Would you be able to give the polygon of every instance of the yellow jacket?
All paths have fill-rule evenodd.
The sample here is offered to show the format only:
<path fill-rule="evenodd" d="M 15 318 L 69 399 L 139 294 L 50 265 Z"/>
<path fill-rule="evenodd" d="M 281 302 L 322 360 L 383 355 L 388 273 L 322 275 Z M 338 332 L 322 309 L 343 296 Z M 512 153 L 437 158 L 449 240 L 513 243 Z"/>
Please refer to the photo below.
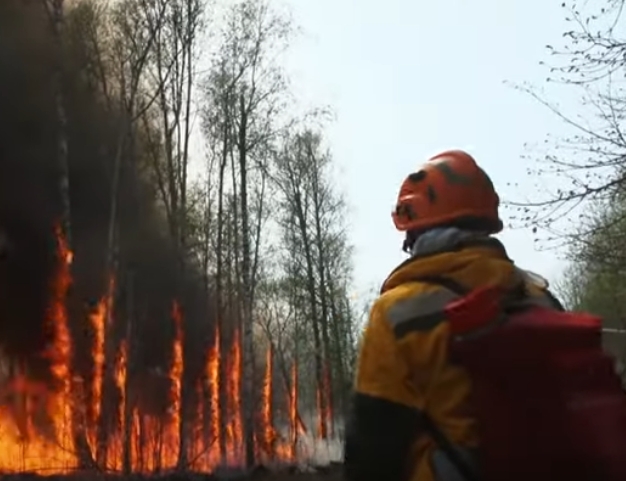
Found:
<path fill-rule="evenodd" d="M 354 402 L 347 430 L 345 451 L 346 477 L 351 481 L 377 480 L 382 481 L 434 481 L 432 455 L 436 447 L 430 437 L 421 430 L 419 412 L 425 411 L 451 442 L 462 447 L 473 448 L 479 445 L 476 423 L 468 410 L 468 400 L 471 390 L 470 380 L 462 367 L 450 363 L 448 357 L 449 326 L 441 316 L 442 308 L 453 294 L 436 283 L 419 281 L 425 278 L 442 277 L 469 289 L 490 285 L 514 289 L 523 280 L 530 296 L 540 296 L 556 302 L 547 291 L 547 285 L 517 268 L 507 256 L 503 246 L 495 238 L 481 241 L 460 250 L 410 259 L 394 270 L 384 283 L 380 296 L 374 304 L 362 338 L 356 376 Z M 420 319 L 414 318 L 419 311 Z"/>

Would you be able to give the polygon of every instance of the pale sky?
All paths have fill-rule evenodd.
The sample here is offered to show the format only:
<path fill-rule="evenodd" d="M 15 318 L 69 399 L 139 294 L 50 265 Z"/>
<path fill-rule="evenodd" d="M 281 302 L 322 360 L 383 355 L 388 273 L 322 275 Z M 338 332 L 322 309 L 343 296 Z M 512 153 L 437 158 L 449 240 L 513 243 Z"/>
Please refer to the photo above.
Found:
<path fill-rule="evenodd" d="M 296 22 L 304 31 L 289 53 L 287 64 L 299 102 L 308 105 L 330 105 L 337 117 L 328 130 L 329 144 L 342 171 L 341 184 L 344 188 L 352 208 L 351 231 L 355 248 L 355 279 L 359 290 L 380 284 L 392 268 L 406 258 L 400 249 L 403 236 L 394 229 L 390 215 L 400 184 L 406 175 L 439 149 L 466 148 L 491 176 L 502 197 L 513 200 L 521 195 L 531 196 L 532 182 L 525 174 L 529 162 L 521 160 L 525 143 L 542 142 L 547 134 L 563 135 L 568 131 L 556 117 L 528 96 L 504 84 L 505 80 L 517 82 L 527 81 L 542 86 L 549 70 L 538 63 L 550 59 L 544 46 L 558 42 L 566 28 L 561 2 L 544 0 L 385 0 L 282 0 L 290 5 Z M 564 265 L 555 252 L 537 252 L 529 231 L 509 230 L 500 236 L 519 265 L 542 274 L 552 282 L 558 279 Z M 506 182 L 520 182 L 522 191 L 507 189 Z M 568 98 L 557 89 L 554 95 L 567 102 Z"/>

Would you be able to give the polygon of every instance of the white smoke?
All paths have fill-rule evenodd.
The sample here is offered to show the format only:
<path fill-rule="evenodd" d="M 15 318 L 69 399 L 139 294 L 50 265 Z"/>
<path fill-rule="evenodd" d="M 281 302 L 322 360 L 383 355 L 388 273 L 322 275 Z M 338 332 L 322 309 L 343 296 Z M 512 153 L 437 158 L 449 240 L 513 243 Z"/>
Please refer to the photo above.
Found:
<path fill-rule="evenodd" d="M 317 413 L 312 412 L 302 414 L 305 422 L 309 428 L 307 433 L 301 435 L 299 439 L 298 448 L 297 464 L 301 466 L 325 466 L 335 462 L 341 462 L 343 455 L 344 422 L 340 419 L 334 419 L 333 425 L 330 434 L 326 439 L 322 439 L 317 435 L 315 427 L 317 423 Z"/>
<path fill-rule="evenodd" d="M 343 440 L 342 436 L 335 436 L 325 439 L 320 439 L 307 435 L 301 437 L 298 449 L 299 453 L 297 461 L 297 465 L 321 466 L 325 466 L 335 462 L 340 462 L 343 456 Z"/>

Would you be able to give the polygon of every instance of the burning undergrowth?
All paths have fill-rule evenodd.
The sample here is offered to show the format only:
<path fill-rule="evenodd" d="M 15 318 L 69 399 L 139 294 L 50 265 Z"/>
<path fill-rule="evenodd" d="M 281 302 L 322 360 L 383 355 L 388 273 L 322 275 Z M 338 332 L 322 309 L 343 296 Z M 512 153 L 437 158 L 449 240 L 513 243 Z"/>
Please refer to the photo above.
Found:
<path fill-rule="evenodd" d="M 101 473 L 96 474 L 90 473 L 75 473 L 68 475 L 38 475 L 31 473 L 23 473 L 12 475 L 7 475 L 3 477 L 8 481 L 113 481 L 168 481 L 218 481 L 227 479 L 231 481 L 271 480 L 276 481 L 316 481 L 322 479 L 339 481 L 343 479 L 341 465 L 336 462 L 326 466 L 310 466 L 305 469 L 298 469 L 293 467 L 285 467 L 277 469 L 268 469 L 261 466 L 251 470 L 244 470 L 224 472 L 204 473 L 170 473 L 159 475 L 151 475 L 133 474 L 122 477 L 118 475 Z"/>
<path fill-rule="evenodd" d="M 206 278 L 196 264 L 186 260 L 184 270 L 179 268 L 180 256 L 170 240 L 155 189 L 148 179 L 140 141 L 125 153 L 117 192 L 120 211 L 116 224 L 115 276 L 107 269 L 112 169 L 111 159 L 117 146 L 122 114 L 104 106 L 73 64 L 66 66 L 66 100 L 69 118 L 71 225 L 71 239 L 66 239 L 58 226 L 61 213 L 59 170 L 55 161 L 57 125 L 51 78 L 54 67 L 47 22 L 38 2 L 2 0 L 0 7 L 0 471 L 64 472 L 82 467 L 143 472 L 159 471 L 176 467 L 207 472 L 219 465 L 241 465 L 244 456 L 241 403 L 241 337 L 236 316 L 215 322 Z M 259 406 L 255 429 L 255 449 L 261 461 L 295 460 L 302 438 L 312 439 L 298 411 L 297 365 L 278 387 L 270 349 L 258 374 L 255 406 Z"/>

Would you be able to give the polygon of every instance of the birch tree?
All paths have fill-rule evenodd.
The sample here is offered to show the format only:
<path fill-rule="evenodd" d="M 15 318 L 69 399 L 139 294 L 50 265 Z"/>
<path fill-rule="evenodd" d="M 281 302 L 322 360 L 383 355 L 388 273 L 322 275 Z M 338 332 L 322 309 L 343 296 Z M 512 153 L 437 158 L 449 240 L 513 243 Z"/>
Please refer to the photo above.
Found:
<path fill-rule="evenodd" d="M 176 250 L 179 254 L 179 283 L 184 279 L 188 248 L 187 218 L 190 210 L 187 197 L 189 186 L 188 174 L 190 158 L 190 144 L 194 118 L 192 103 L 195 85 L 199 35 L 202 27 L 204 9 L 201 0 L 159 0 L 155 2 L 142 2 L 142 10 L 147 22 L 156 33 L 150 68 L 152 80 L 148 85 L 155 85 L 158 92 L 155 109 L 148 109 L 144 117 L 146 122 L 158 125 L 163 137 L 161 142 L 153 139 L 153 169 L 168 221 L 171 236 Z M 193 387 L 185 377 L 182 386 L 180 438 L 178 465 L 181 469 L 188 464 L 188 430 L 186 413 Z M 159 26 L 162 11 L 164 20 Z"/>
<path fill-rule="evenodd" d="M 346 287 L 351 279 L 350 249 L 346 239 L 343 199 L 335 192 L 329 177 L 332 157 L 322 150 L 322 137 L 309 129 L 287 136 L 283 149 L 277 159 L 274 180 L 280 188 L 283 237 L 290 254 L 286 259 L 284 268 L 294 286 L 298 286 L 302 297 L 306 302 L 301 311 L 307 313 L 303 325 L 311 326 L 314 373 L 317 387 L 316 393 L 319 412 L 319 436 L 325 439 L 331 435 L 335 392 L 343 400 L 351 367 L 344 361 L 351 358 L 352 344 L 352 315 Z"/>
<path fill-rule="evenodd" d="M 77 21 L 73 27 L 84 50 L 84 67 L 89 77 L 87 81 L 99 91 L 109 112 L 120 117 L 115 148 L 109 154 L 112 160 L 112 178 L 109 202 L 109 216 L 106 249 L 104 253 L 106 270 L 103 286 L 107 286 L 107 297 L 114 301 L 118 287 L 117 242 L 119 237 L 118 212 L 120 177 L 124 165 L 135 167 L 136 123 L 155 100 L 155 94 L 146 95 L 144 89 L 146 69 L 154 49 L 157 32 L 161 29 L 166 14 L 163 5 L 152 13 L 151 22 L 146 22 L 146 16 L 138 0 L 124 0 L 112 5 L 100 5 L 87 1 L 80 2 L 74 7 Z M 115 388 L 113 384 L 113 365 L 107 362 L 103 392 L 104 405 L 99 421 L 97 455 L 98 463 L 103 465 L 114 406 L 110 405 L 111 391 Z M 107 360 L 113 358 L 116 349 L 112 319 L 114 304 L 109 303 L 106 313 L 105 351 Z M 155 92 L 161 91 L 164 85 L 159 85 Z"/>
<path fill-rule="evenodd" d="M 207 117 L 214 128 L 209 134 L 220 152 L 218 190 L 218 236 L 221 242 L 220 218 L 223 213 L 223 198 L 226 171 L 229 167 L 232 181 L 231 190 L 235 196 L 233 216 L 235 242 L 240 260 L 235 266 L 238 271 L 237 287 L 241 300 L 241 321 L 244 353 L 243 402 L 246 465 L 254 465 L 254 411 L 255 377 L 253 335 L 253 312 L 261 245 L 261 227 L 266 215 L 265 205 L 266 167 L 272 142 L 276 131 L 276 119 L 284 107 L 282 101 L 286 86 L 283 74 L 274 57 L 287 45 L 291 31 L 289 21 L 271 10 L 267 2 L 259 0 L 245 0 L 228 8 L 221 46 L 213 71 L 209 77 L 207 91 L 211 95 L 207 103 Z M 222 271 L 222 254 L 218 254 L 218 272 Z M 218 290 L 222 290 L 221 275 L 217 274 Z"/>

